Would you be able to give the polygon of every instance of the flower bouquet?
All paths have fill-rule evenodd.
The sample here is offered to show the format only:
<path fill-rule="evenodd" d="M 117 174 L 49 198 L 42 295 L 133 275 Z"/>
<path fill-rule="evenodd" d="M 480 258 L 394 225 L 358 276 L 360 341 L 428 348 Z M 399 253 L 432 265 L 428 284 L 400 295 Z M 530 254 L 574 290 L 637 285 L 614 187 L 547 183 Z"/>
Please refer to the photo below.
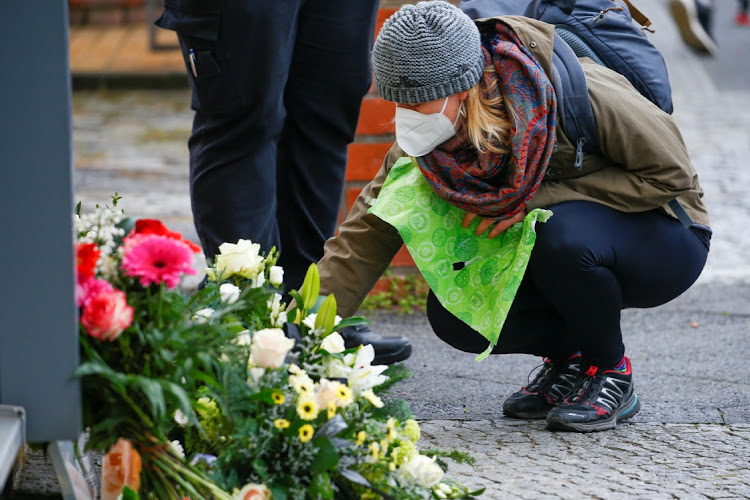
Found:
<path fill-rule="evenodd" d="M 367 321 L 363 318 L 343 319 L 336 315 L 335 296 L 319 297 L 320 282 L 316 264 L 311 265 L 301 289 L 290 293 L 295 305 L 287 311 L 280 294 L 274 293 L 265 299 L 265 313 L 257 316 L 263 296 L 247 294 L 247 289 L 257 285 L 253 262 L 260 248 L 242 240 L 236 245 L 223 244 L 214 266 L 206 272 L 220 287 L 237 287 L 238 320 L 247 327 L 233 343 L 243 348 L 225 352 L 220 391 L 206 387 L 198 408 L 201 431 L 185 423 L 181 436 L 190 452 L 213 456 L 204 466 L 216 483 L 244 498 L 307 499 L 358 498 L 466 498 L 480 494 L 446 478 L 435 451 L 431 456 L 418 452 L 419 427 L 400 401 L 387 408 L 378 394 L 406 376 L 404 367 L 373 366 L 374 350 L 370 344 L 347 350 L 338 329 Z M 464 454 L 451 453 L 452 459 L 469 460 Z M 247 256 L 240 258 L 242 246 Z"/>
<path fill-rule="evenodd" d="M 112 207 L 99 207 L 91 213 L 80 216 L 80 203 L 76 214 L 78 272 L 76 298 L 80 311 L 81 364 L 74 374 L 82 380 L 84 424 L 88 427 L 88 448 L 113 452 L 104 459 L 102 499 L 116 498 L 124 485 L 150 492 L 153 498 L 232 498 L 211 482 L 200 469 L 185 462 L 171 445 L 167 433 L 174 410 L 179 409 L 190 421 L 199 422 L 192 405 L 199 387 L 220 385 L 217 378 L 220 350 L 236 333 L 230 324 L 216 325 L 208 335 L 195 315 L 205 304 L 219 302 L 217 289 L 209 288 L 189 297 L 175 289 L 183 275 L 196 273 L 192 266 L 193 255 L 201 249 L 155 220 L 139 220 L 134 225 L 118 209 L 115 195 Z M 225 314 L 232 310 L 229 306 L 217 313 Z"/>
<path fill-rule="evenodd" d="M 479 494 L 445 477 L 445 456 L 464 462 L 471 458 L 457 452 L 418 451 L 419 427 L 403 401 L 382 401 L 381 392 L 408 375 L 402 366 L 374 366 L 372 345 L 346 349 L 338 330 L 367 320 L 337 317 L 335 297 L 320 297 L 317 267 L 312 265 L 300 290 L 289 292 L 294 301 L 289 308 L 282 299 L 283 269 L 276 265 L 277 252 L 261 255 L 260 246 L 246 240 L 221 245 L 203 287 L 190 295 L 176 289 L 183 275 L 194 274 L 192 255 L 200 249 L 156 220 L 140 220 L 132 224 L 117 208 L 117 196 L 112 205 L 85 215 L 77 214 L 78 299 L 82 364 L 75 373 L 81 380 L 89 448 L 105 451 L 102 476 L 102 498 L 235 498 L 258 500 L 357 498 L 469 498 Z"/>

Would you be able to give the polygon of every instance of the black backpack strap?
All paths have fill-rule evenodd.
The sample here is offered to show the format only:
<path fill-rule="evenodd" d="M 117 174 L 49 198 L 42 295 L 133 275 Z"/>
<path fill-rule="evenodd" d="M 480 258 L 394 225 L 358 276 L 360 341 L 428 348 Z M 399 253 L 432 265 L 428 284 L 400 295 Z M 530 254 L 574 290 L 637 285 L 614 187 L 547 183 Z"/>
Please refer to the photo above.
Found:
<path fill-rule="evenodd" d="M 599 153 L 597 128 L 588 92 L 585 75 L 576 55 L 570 47 L 560 36 L 556 31 L 553 48 L 553 71 L 552 80 L 557 96 L 558 114 L 561 118 L 562 126 L 567 137 L 576 144 L 576 153 L 575 168 L 582 169 L 582 152 Z"/>
<path fill-rule="evenodd" d="M 681 223 L 687 228 L 691 227 L 694 223 L 693 219 L 690 216 L 685 210 L 681 203 L 676 199 L 674 199 L 667 204 L 672 210 L 678 218 Z"/>

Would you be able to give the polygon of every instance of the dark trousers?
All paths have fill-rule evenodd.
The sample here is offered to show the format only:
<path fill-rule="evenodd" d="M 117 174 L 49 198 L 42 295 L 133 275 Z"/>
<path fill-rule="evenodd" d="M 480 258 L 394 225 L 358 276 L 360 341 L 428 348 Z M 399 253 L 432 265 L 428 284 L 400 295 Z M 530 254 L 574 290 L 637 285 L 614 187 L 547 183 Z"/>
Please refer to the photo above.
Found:
<path fill-rule="evenodd" d="M 620 311 L 626 308 L 646 308 L 661 305 L 680 295 L 692 285 L 702 271 L 707 257 L 710 231 L 695 227 L 687 229 L 679 222 L 656 210 L 642 213 L 623 213 L 599 204 L 575 201 L 550 207 L 554 214 L 547 222 L 536 224 L 537 238 L 527 270 L 499 337 L 499 343 L 492 353 L 528 353 L 558 359 L 565 358 L 580 350 L 584 363 L 602 367 L 613 367 L 623 358 L 624 348 L 620 326 Z M 479 353 L 487 349 L 487 340 L 447 311 L 431 292 L 427 304 L 427 313 L 434 332 L 447 343 L 463 351 Z"/>
<path fill-rule="evenodd" d="M 177 31 L 193 91 L 192 107 L 196 112 L 189 144 L 191 197 L 194 222 L 206 256 L 212 259 L 221 243 L 249 239 L 260 244 L 265 252 L 276 246 L 281 252 L 279 264 L 284 267 L 286 288 L 299 288 L 309 264 L 322 258 L 324 241 L 334 234 L 341 203 L 348 145 L 353 140 L 361 102 L 371 83 L 370 54 L 378 2 L 374 0 L 285 0 L 263 1 L 237 0 L 197 2 L 193 0 L 165 0 L 165 13 L 156 24 Z"/>

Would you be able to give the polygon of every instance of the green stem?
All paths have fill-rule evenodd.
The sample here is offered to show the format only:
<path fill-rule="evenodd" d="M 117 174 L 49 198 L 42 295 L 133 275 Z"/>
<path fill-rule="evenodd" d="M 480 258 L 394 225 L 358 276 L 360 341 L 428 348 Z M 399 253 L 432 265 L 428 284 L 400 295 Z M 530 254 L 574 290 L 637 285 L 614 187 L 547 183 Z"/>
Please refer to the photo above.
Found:
<path fill-rule="evenodd" d="M 159 297 L 157 315 L 157 322 L 159 330 L 162 330 L 163 327 L 162 310 L 164 299 L 164 292 L 165 284 L 161 283 L 159 286 Z"/>
<path fill-rule="evenodd" d="M 170 469 L 168 466 L 170 464 L 163 464 L 167 466 L 162 469 L 167 475 L 172 477 L 174 481 L 185 489 L 185 492 L 190 496 L 191 500 L 205 500 L 205 497 L 198 492 L 190 483 L 175 470 Z"/>
<path fill-rule="evenodd" d="M 220 498 L 230 500 L 232 497 L 208 479 L 191 469 L 180 460 L 171 456 L 163 455 L 159 457 L 154 457 L 154 462 L 160 462 L 164 468 L 169 467 L 174 471 L 179 473 L 196 483 L 208 489 L 213 494 L 214 498 Z"/>

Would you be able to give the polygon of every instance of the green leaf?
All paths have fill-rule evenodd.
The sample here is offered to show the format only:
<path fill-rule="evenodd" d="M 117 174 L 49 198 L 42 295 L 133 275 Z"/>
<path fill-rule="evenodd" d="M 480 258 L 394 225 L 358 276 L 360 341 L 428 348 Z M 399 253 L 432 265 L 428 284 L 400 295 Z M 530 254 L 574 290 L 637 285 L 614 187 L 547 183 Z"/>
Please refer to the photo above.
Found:
<path fill-rule="evenodd" d="M 137 492 L 129 487 L 130 486 L 125 485 L 122 492 L 121 497 L 122 500 L 139 500 L 139 496 Z"/>
<path fill-rule="evenodd" d="M 313 444 L 318 448 L 318 452 L 315 457 L 312 464 L 311 469 L 312 472 L 318 474 L 335 468 L 339 460 L 339 455 L 331 441 L 326 437 L 321 437 L 313 439 Z"/>
<path fill-rule="evenodd" d="M 334 326 L 337 306 L 336 300 L 334 295 L 329 295 L 324 301 L 317 314 L 315 324 L 315 329 L 321 331 L 321 338 L 325 338 L 329 334 L 330 334 Z"/>
<path fill-rule="evenodd" d="M 163 386 L 163 389 L 175 399 L 180 409 L 187 415 L 191 415 L 193 411 L 191 405 L 191 401 L 185 390 L 180 385 L 168 381 L 162 380 L 158 382 Z"/>
<path fill-rule="evenodd" d="M 305 311 L 309 310 L 314 304 L 318 297 L 320 288 L 320 281 L 319 272 L 316 264 L 312 263 L 308 269 L 302 286 L 300 290 L 300 294 L 302 298 L 302 306 Z"/>
<path fill-rule="evenodd" d="M 249 400 L 254 401 L 260 400 L 270 405 L 274 405 L 274 401 L 272 397 L 273 392 L 277 392 L 277 389 L 267 389 L 254 394 L 249 397 Z"/>
<path fill-rule="evenodd" d="M 270 489 L 272 493 L 272 496 L 273 500 L 286 500 L 288 499 L 287 490 L 288 489 L 277 486 L 271 486 Z"/>
<path fill-rule="evenodd" d="M 149 401 L 151 408 L 151 412 L 157 422 L 163 420 L 166 410 L 166 404 L 162 387 L 158 381 L 140 376 L 130 377 L 135 386 L 139 388 Z"/>
<path fill-rule="evenodd" d="M 366 325 L 370 324 L 369 320 L 363 317 L 351 317 L 342 320 L 334 329 L 334 331 L 338 331 L 349 326 Z"/>
<path fill-rule="evenodd" d="M 79 201 L 76 206 L 75 209 L 75 214 L 79 216 L 80 216 L 81 207 L 82 205 L 81 201 Z"/>
<path fill-rule="evenodd" d="M 330 476 L 326 473 L 321 473 L 315 475 L 310 486 L 311 491 L 314 495 L 314 498 L 327 499 L 334 499 L 334 491 L 332 482 Z"/>

